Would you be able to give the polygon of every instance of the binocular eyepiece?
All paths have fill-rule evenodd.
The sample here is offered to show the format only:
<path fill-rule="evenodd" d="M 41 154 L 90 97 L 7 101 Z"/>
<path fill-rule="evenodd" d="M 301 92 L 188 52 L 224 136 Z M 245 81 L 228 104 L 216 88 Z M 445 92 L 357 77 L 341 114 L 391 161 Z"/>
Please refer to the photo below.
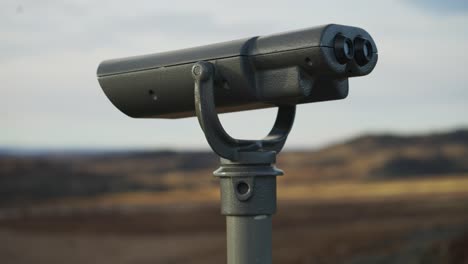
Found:
<path fill-rule="evenodd" d="M 355 54 L 355 58 L 358 65 L 363 66 L 372 61 L 372 59 L 374 55 L 373 47 L 370 41 L 362 37 L 358 37 L 354 40 Z"/>
<path fill-rule="evenodd" d="M 174 118 L 195 116 L 194 93 L 194 81 L 192 77 L 192 66 L 196 63 L 202 61 L 210 62 L 215 67 L 215 95 L 216 109 L 219 113 L 306 103 L 342 99 L 348 95 L 348 78 L 366 75 L 373 70 L 377 62 L 377 48 L 372 38 L 365 30 L 355 27 L 332 24 L 328 25 L 264 36 L 254 37 L 175 51 L 105 61 L 100 64 L 97 73 L 99 82 L 106 95 L 117 108 L 131 117 Z"/>
<path fill-rule="evenodd" d="M 370 62 L 374 55 L 373 48 L 371 42 L 365 38 L 359 36 L 354 39 L 354 41 L 347 37 L 339 33 L 335 38 L 334 43 L 334 47 L 335 55 L 339 63 L 344 64 L 349 62 L 354 58 L 359 66 L 363 66 Z"/>
<path fill-rule="evenodd" d="M 347 63 L 354 58 L 354 48 L 353 43 L 351 39 L 342 35 L 343 34 L 339 34 L 335 37 L 334 44 L 334 50 L 336 58 L 337 59 L 339 63 L 343 64 Z"/>

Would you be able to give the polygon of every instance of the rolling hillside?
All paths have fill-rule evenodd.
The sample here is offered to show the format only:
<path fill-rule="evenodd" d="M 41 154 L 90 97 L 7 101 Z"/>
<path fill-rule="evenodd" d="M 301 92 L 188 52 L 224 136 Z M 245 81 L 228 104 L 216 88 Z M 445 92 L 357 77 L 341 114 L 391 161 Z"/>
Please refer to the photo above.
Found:
<path fill-rule="evenodd" d="M 180 153 L 168 151 L 155 152 L 80 153 L 54 153 L 25 155 L 19 154 L 0 154 L 0 207 L 7 207 L 30 204 L 46 200 L 76 197 L 94 197 L 105 194 L 115 194 L 133 192 L 169 192 L 179 190 L 191 191 L 213 187 L 218 184 L 211 173 L 217 168 L 218 162 L 217 157 L 209 152 L 198 152 Z M 390 135 L 368 135 L 356 138 L 315 151 L 307 151 L 285 152 L 280 154 L 277 166 L 287 172 L 279 181 L 279 185 L 308 185 L 326 182 L 353 181 L 378 181 L 390 179 L 405 179 L 418 177 L 444 177 L 452 175 L 462 175 L 468 173 L 468 129 L 453 132 L 425 135 L 404 136 Z"/>
<path fill-rule="evenodd" d="M 144 263 L 225 263 L 225 218 L 220 214 L 218 182 L 211 174 L 218 164 L 217 157 L 209 152 L 180 153 L 167 151 L 151 152 L 25 153 L 11 152 L 0 155 L 0 255 L 5 263 Z M 357 264 L 380 263 L 456 264 L 468 262 L 468 129 L 455 132 L 412 136 L 382 135 L 367 135 L 313 151 L 298 151 L 281 153 L 277 165 L 287 173 L 278 179 L 278 210 L 273 219 L 273 253 L 276 263 L 302 264 L 307 263 L 353 263 Z"/>

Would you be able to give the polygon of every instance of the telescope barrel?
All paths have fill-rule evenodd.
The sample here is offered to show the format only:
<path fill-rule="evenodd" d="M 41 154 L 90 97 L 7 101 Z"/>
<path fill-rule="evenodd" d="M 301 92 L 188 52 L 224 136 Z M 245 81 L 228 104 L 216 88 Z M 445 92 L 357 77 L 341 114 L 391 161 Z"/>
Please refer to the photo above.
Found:
<path fill-rule="evenodd" d="M 377 48 L 372 38 L 365 30 L 354 27 L 331 24 L 312 28 L 259 37 L 255 37 L 181 50 L 105 61 L 100 64 L 97 71 L 98 80 L 105 94 L 116 107 L 129 116 L 139 118 L 181 118 L 195 115 L 194 96 L 194 82 L 192 78 L 192 66 L 199 61 L 207 61 L 215 65 L 216 74 L 215 87 L 215 101 L 219 113 L 271 107 L 279 105 L 297 104 L 342 99 L 348 95 L 348 78 L 366 75 L 372 71 L 377 62 Z"/>

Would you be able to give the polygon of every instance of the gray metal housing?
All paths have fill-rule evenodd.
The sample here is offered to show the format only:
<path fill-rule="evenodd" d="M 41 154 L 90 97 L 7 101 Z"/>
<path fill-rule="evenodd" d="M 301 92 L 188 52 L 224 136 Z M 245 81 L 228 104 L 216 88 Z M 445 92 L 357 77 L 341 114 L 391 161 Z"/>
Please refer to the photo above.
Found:
<path fill-rule="evenodd" d="M 194 96 L 194 86 L 191 69 L 197 61 L 207 61 L 213 63 L 216 69 L 216 83 L 215 98 L 217 110 L 220 113 L 270 107 L 340 99 L 346 98 L 348 91 L 348 78 L 370 74 L 377 62 L 377 48 L 371 36 L 364 30 L 359 28 L 332 24 L 312 28 L 259 37 L 255 37 L 181 50 L 105 61 L 100 64 L 97 73 L 99 82 L 104 92 L 116 107 L 129 116 L 143 118 L 181 118 L 195 115 Z M 337 60 L 334 46 L 336 35 L 343 35 L 352 40 L 360 37 L 369 41 L 373 55 L 366 65 L 359 65 L 355 59 L 343 64 Z"/>

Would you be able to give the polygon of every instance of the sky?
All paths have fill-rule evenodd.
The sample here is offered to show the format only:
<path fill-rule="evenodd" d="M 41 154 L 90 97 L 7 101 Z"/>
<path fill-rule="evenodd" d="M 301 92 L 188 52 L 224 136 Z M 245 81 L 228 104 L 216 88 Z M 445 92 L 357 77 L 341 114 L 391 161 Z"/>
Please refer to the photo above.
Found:
<path fill-rule="evenodd" d="M 209 0 L 186 1 L 48 0 L 2 0 L 0 7 L 0 148 L 37 149 L 41 148 L 62 149 L 111 149 L 132 148 L 155 149 L 209 149 L 195 117 L 173 120 L 155 119 L 132 119 L 118 111 L 106 98 L 96 79 L 96 70 L 99 63 L 106 59 L 153 53 L 333 23 L 356 26 L 366 29 L 373 37 L 379 49 L 379 61 L 374 71 L 368 76 L 350 79 L 350 94 L 346 100 L 302 105 L 298 106 L 296 120 L 286 146 L 290 149 L 318 147 L 366 133 L 422 133 L 468 127 L 468 1 L 464 0 L 326 1 L 299 0 L 277 1 L 231 1 Z M 220 115 L 221 120 L 229 133 L 239 138 L 260 138 L 270 130 L 276 113 L 274 109 Z"/>

